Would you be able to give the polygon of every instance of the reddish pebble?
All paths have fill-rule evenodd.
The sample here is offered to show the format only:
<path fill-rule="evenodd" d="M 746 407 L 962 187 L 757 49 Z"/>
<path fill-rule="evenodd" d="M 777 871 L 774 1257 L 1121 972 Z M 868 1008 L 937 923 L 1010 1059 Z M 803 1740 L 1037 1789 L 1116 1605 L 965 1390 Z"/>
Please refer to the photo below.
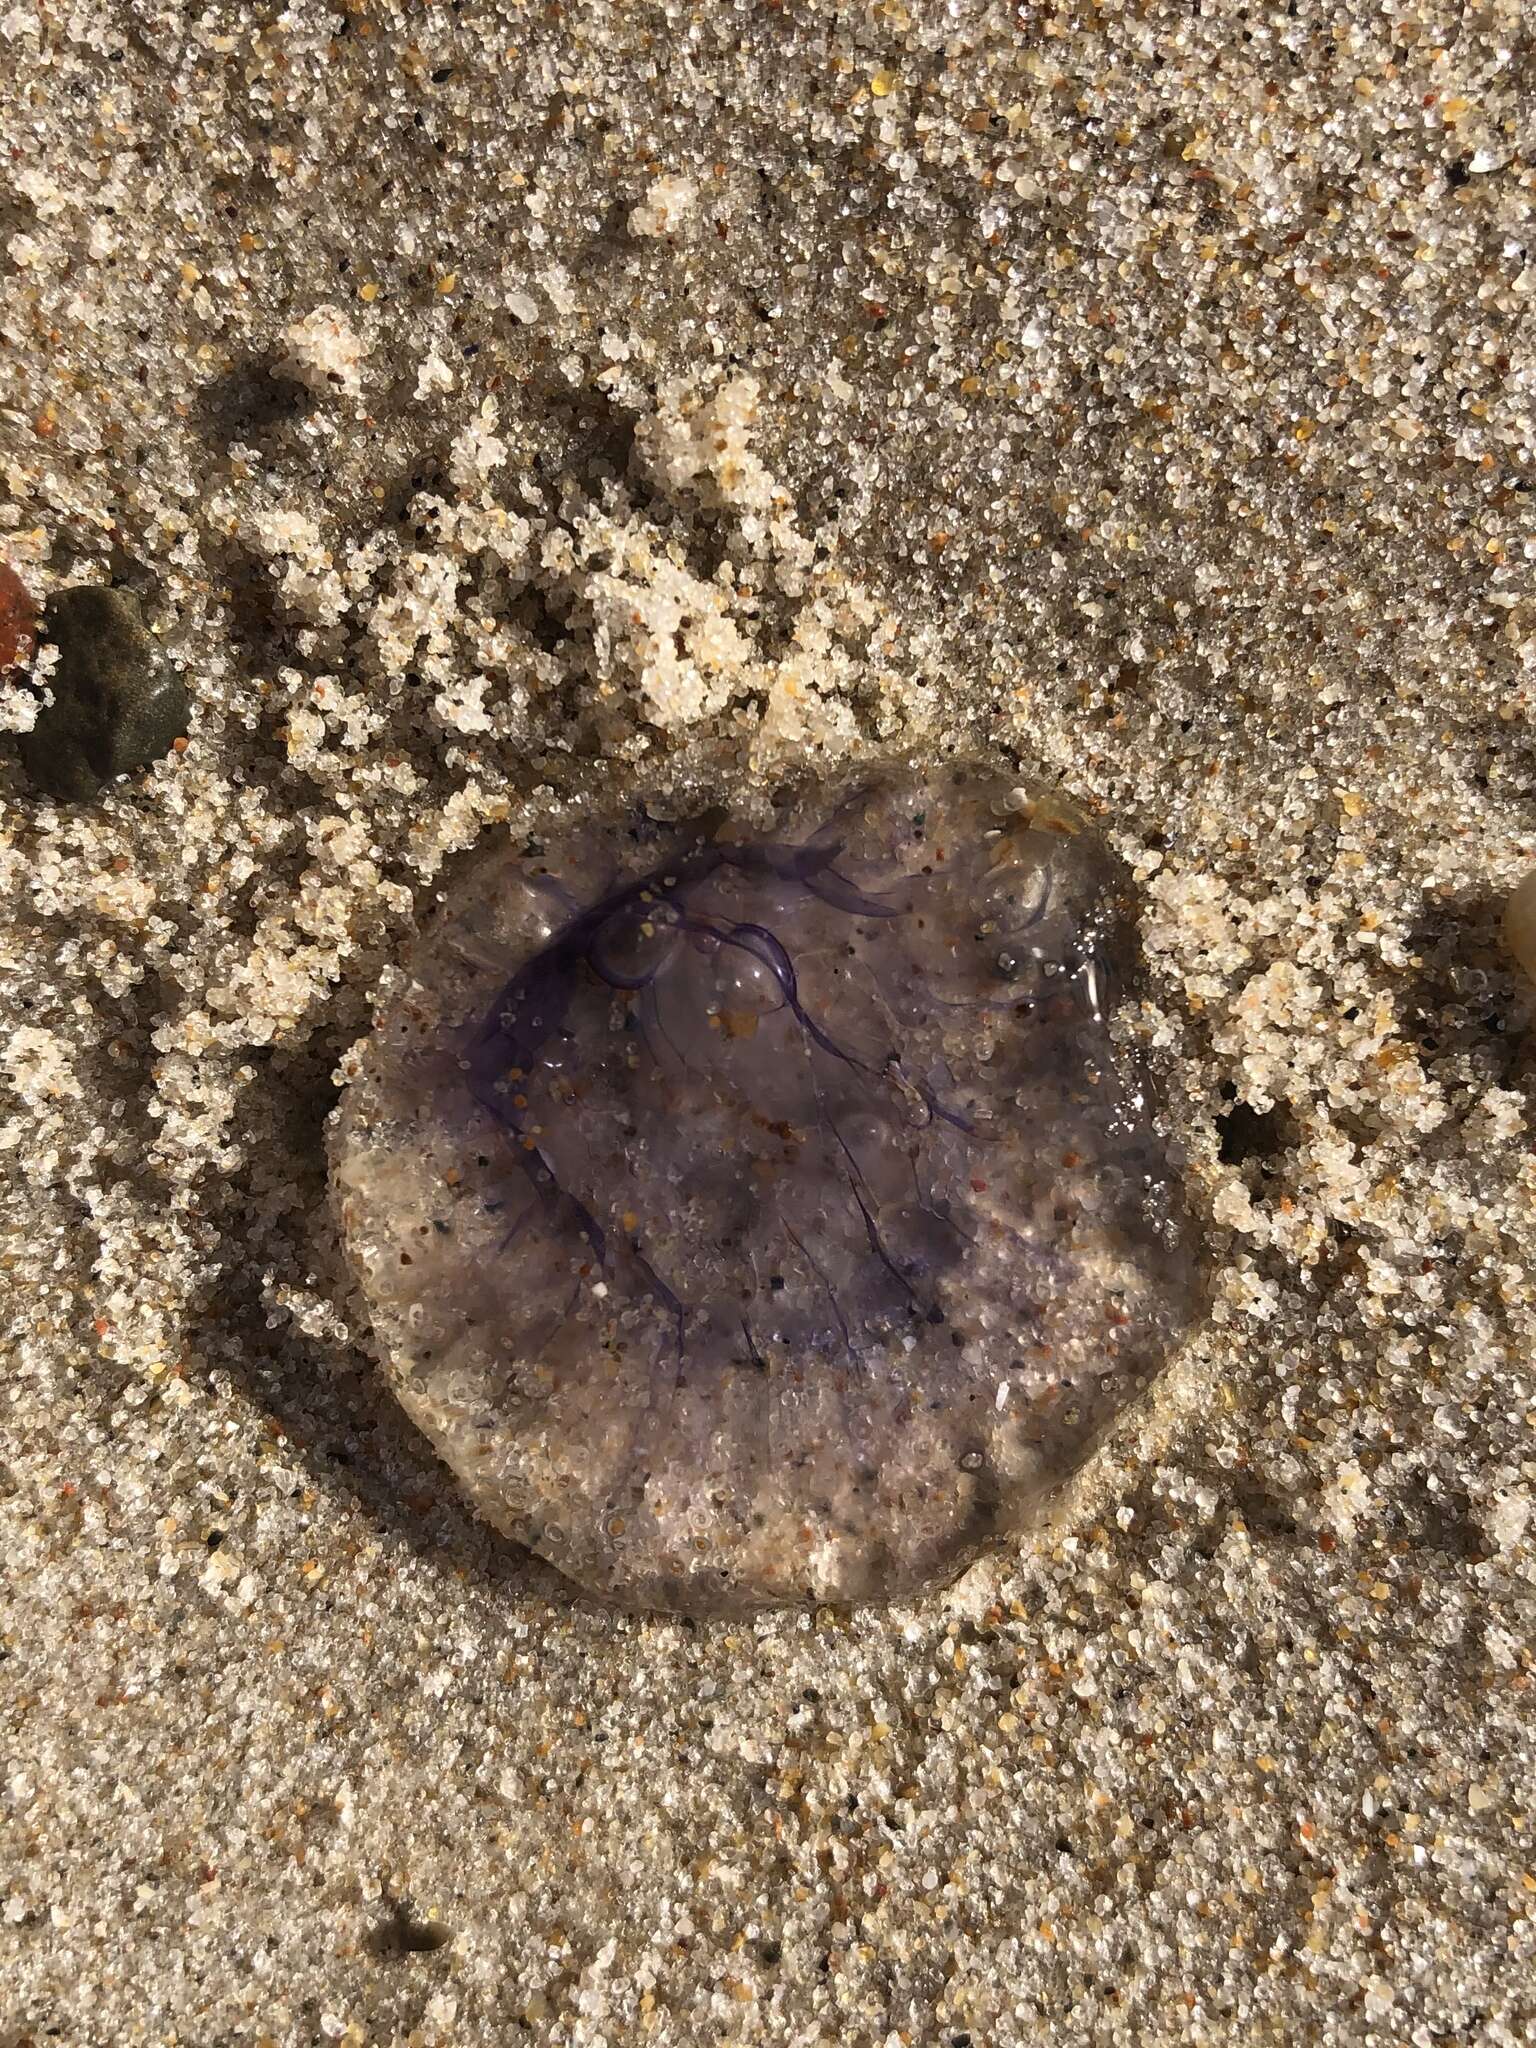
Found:
<path fill-rule="evenodd" d="M 36 646 L 38 609 L 24 583 L 6 563 L 0 560 L 0 674 L 28 660 Z"/>

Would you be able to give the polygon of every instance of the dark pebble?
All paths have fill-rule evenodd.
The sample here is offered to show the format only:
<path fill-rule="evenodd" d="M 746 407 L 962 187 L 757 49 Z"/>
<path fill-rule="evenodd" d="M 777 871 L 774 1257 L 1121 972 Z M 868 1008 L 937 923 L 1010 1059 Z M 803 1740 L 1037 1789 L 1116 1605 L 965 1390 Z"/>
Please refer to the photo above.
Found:
<path fill-rule="evenodd" d="M 60 658 L 48 681 L 56 701 L 43 707 L 31 732 L 19 736 L 22 761 L 35 786 L 50 796 L 70 800 L 88 800 L 113 780 L 143 768 L 167 752 L 186 731 L 190 703 L 181 681 L 166 668 L 156 643 L 145 626 L 138 599 L 129 592 L 84 585 L 56 593 L 45 610 L 43 639 L 58 646 Z"/>

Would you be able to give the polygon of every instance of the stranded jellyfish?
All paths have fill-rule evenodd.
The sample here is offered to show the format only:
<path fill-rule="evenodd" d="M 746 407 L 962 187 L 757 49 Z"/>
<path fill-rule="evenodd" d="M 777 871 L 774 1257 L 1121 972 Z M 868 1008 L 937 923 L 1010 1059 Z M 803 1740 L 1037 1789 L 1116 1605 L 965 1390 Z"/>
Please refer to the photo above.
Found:
<path fill-rule="evenodd" d="M 1102 842 L 1058 805 L 1025 803 L 1006 779 L 975 765 L 862 776 L 784 796 L 767 825 L 573 827 L 546 844 L 502 844 L 447 897 L 364 1048 L 336 1120 L 332 1161 L 340 1221 L 398 1396 L 483 1515 L 594 1593 L 632 1607 L 730 1614 L 768 1605 L 905 1599 L 941 1583 L 1029 1520 L 1163 1362 L 1199 1309 L 1198 1257 L 1143 1077 L 1108 1025 L 1134 954 L 1127 879 Z"/>

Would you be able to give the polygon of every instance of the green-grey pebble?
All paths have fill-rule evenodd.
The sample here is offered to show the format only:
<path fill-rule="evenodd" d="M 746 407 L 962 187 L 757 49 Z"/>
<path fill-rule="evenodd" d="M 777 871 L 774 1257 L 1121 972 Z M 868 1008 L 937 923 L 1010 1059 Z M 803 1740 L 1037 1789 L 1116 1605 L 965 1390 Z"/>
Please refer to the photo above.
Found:
<path fill-rule="evenodd" d="M 89 800 L 112 780 L 142 768 L 166 752 L 186 730 L 190 706 L 183 684 L 166 666 L 142 616 L 138 599 L 129 592 L 83 585 L 56 593 L 47 606 L 42 636 L 59 648 L 59 660 L 49 679 L 55 702 L 43 707 L 31 732 L 19 736 L 21 757 L 32 782 L 47 795 L 68 800 Z"/>

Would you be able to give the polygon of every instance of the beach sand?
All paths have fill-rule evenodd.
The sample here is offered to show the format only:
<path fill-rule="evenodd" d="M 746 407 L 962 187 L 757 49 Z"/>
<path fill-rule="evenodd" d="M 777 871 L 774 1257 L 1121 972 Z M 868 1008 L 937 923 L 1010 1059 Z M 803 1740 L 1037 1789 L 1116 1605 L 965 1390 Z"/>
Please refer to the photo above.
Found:
<path fill-rule="evenodd" d="M 0 10 L 0 551 L 40 598 L 81 581 L 132 590 L 195 705 L 185 747 L 87 805 L 52 802 L 0 746 L 4 1569 L 0 1585 L 0 2044 L 777 2045 L 1021 2048 L 1024 2043 L 1522 2043 L 1536 2040 L 1532 993 L 1499 941 L 1500 903 L 1536 857 L 1536 162 L 1528 33 L 1512 0 L 1475 9 L 947 5 L 140 5 L 49 0 Z M 744 796 L 789 768 L 980 746 L 1089 811 L 1138 877 L 1147 975 L 1121 1023 L 1154 1065 L 1213 1262 L 1209 1319 L 1040 1532 L 919 1607 L 702 1624 L 607 1615 L 476 1522 L 383 1388 L 326 1203 L 325 1120 L 411 934 L 485 835 Z M 12 680 L 0 719 L 24 729 L 36 694 Z"/>

